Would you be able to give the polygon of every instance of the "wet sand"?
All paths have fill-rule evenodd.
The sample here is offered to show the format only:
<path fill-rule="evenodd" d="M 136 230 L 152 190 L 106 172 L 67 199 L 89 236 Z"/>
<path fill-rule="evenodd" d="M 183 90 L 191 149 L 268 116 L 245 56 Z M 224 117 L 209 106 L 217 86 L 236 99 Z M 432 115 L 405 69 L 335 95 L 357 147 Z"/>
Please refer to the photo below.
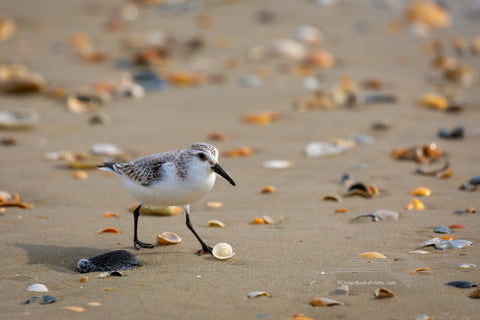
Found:
<path fill-rule="evenodd" d="M 195 11 L 140 7 L 139 17 L 116 33 L 106 32 L 104 25 L 117 2 L 97 1 L 93 11 L 82 1 L 2 1 L 2 14 L 18 21 L 19 30 L 13 39 L 0 44 L 1 61 L 23 61 L 53 84 L 70 90 L 99 81 L 116 81 L 127 71 L 115 67 L 116 59 L 130 57 L 121 49 L 120 40 L 127 33 L 166 30 L 180 43 L 200 34 L 205 39 L 205 47 L 191 55 L 173 55 L 168 70 L 188 71 L 201 70 L 226 76 L 225 83 L 171 88 L 147 93 L 143 99 L 114 98 L 99 109 L 111 119 L 107 125 L 89 125 L 91 114 L 75 115 L 68 111 L 65 103 L 42 95 L 1 95 L 0 110 L 35 108 L 42 120 L 31 130 L 0 130 L 0 138 L 15 138 L 16 146 L 0 146 L 0 189 L 19 194 L 24 202 L 34 205 L 33 211 L 7 207 L 0 217 L 0 292 L 1 319 L 55 318 L 285 319 L 299 313 L 314 319 L 413 319 L 424 313 L 435 319 L 474 319 L 480 310 L 478 300 L 467 298 L 473 288 L 461 289 L 445 286 L 448 281 L 463 280 L 479 283 L 478 269 L 456 269 L 458 263 L 480 264 L 478 214 L 455 215 L 452 211 L 480 206 L 479 191 L 460 192 L 459 185 L 480 173 L 480 138 L 469 136 L 459 140 L 438 139 L 436 130 L 463 125 L 468 133 L 480 125 L 478 78 L 470 87 L 447 83 L 446 88 L 456 92 L 469 103 L 462 113 L 450 113 L 418 107 L 417 101 L 423 94 L 437 90 L 431 82 L 439 76 L 431 67 L 432 55 L 421 50 L 436 37 L 444 42 L 450 56 L 455 56 L 448 43 L 453 35 L 478 36 L 479 22 L 464 18 L 468 1 L 447 2 L 454 21 L 450 27 L 433 31 L 431 36 L 424 39 L 407 30 L 394 35 L 387 28 L 389 21 L 403 18 L 403 9 L 368 2 L 342 1 L 331 7 L 307 1 L 214 1 Z M 139 235 L 143 241 L 154 241 L 156 233 L 172 230 L 184 240 L 181 244 L 137 251 L 133 249 L 133 219 L 127 208 L 136 203 L 118 179 L 90 169 L 86 181 L 72 178 L 73 171 L 60 162 L 44 160 L 45 153 L 63 150 L 82 151 L 99 142 L 110 142 L 126 150 L 131 158 L 186 147 L 197 141 L 208 141 L 224 151 L 244 145 L 253 148 L 254 155 L 242 158 L 220 157 L 220 164 L 238 184 L 235 188 L 219 177 L 213 190 L 204 198 L 191 206 L 192 223 L 208 245 L 226 241 L 234 247 L 235 257 L 225 261 L 194 254 L 201 246 L 185 226 L 184 215 L 169 217 L 140 216 Z M 298 65 L 296 61 L 268 58 L 261 62 L 245 62 L 245 52 L 253 46 L 266 44 L 274 39 L 291 37 L 297 27 L 311 23 L 321 28 L 326 38 L 320 46 L 333 54 L 338 62 L 333 68 L 319 71 L 320 86 L 328 91 L 347 73 L 357 82 L 369 78 L 380 78 L 398 99 L 395 104 L 375 104 L 354 108 L 339 106 L 329 110 L 296 111 L 293 107 L 294 101 L 311 96 L 299 77 L 279 71 L 283 65 Z M 413 173 L 417 163 L 390 159 L 392 148 L 437 142 L 449 157 L 455 175 L 445 180 Z M 78 260 L 121 248 L 137 255 L 142 265 L 124 273 L 124 277 L 96 278 L 97 273 L 81 274 L 74 269 Z M 324 158 L 307 158 L 303 150 L 309 142 L 346 138 L 355 133 L 373 136 L 374 145 L 359 145 L 342 154 Z M 410 253 L 417 245 L 435 236 L 433 227 L 461 223 L 466 227 L 453 233 L 454 238 L 472 241 L 473 245 L 465 249 L 440 251 L 429 246 L 427 255 Z M 346 172 L 358 180 L 377 185 L 381 193 L 374 198 L 344 197 L 342 202 L 321 201 L 322 194 L 343 194 L 340 178 Z M 108 53 L 106 62 L 88 65 L 81 61 L 68 45 L 69 35 L 79 31 L 89 33 L 94 46 Z M 26 299 L 39 294 L 25 291 L 32 283 L 44 283 L 57 301 L 50 305 L 22 304 Z M 275 109 L 283 118 L 268 125 L 245 124 L 241 120 L 245 113 Z M 432 188 L 432 196 L 422 199 L 427 210 L 410 212 L 404 207 L 413 197 L 408 193 L 418 185 Z M 381 209 L 399 211 L 399 221 L 350 221 L 356 215 Z M 266 77 L 261 87 L 243 88 L 237 81 L 240 76 L 260 70 Z M 286 170 L 267 170 L 261 164 L 272 159 L 288 159 L 296 165 Z M 317 296 L 343 301 L 343 306 L 313 307 L 308 303 Z M 386 117 L 393 121 L 390 130 L 372 131 L 371 122 Z M 250 225 L 254 217 L 265 215 L 284 222 L 270 225 Z M 375 289 L 384 286 L 397 293 L 392 299 L 374 299 Z M 475 70 L 480 70 L 480 57 L 468 55 L 458 58 Z M 351 284 L 349 296 L 330 296 L 330 292 L 345 282 Z M 213 19 L 213 25 L 204 30 L 197 26 L 198 11 Z M 260 9 L 274 13 L 274 20 L 262 26 L 256 17 Z M 374 261 L 358 257 L 359 252 L 378 251 L 388 258 Z M 208 134 L 219 131 L 230 136 L 226 142 L 208 140 Z M 224 229 L 206 227 L 212 218 L 227 223 Z M 267 291 L 271 297 L 247 298 L 249 291 Z M 98 229 L 116 227 L 121 234 L 97 234 Z M 265 185 L 274 185 L 275 194 L 259 194 Z M 220 209 L 207 208 L 206 201 L 224 202 Z M 419 267 L 432 267 L 432 273 L 412 274 Z M 70 305 L 85 308 L 80 314 L 64 308 Z M 102 218 L 105 212 L 117 212 L 119 218 Z M 226 59 L 239 62 L 235 68 L 226 68 Z M 348 213 L 334 213 L 340 207 L 348 209 Z M 86 274 L 88 282 L 76 281 Z"/>

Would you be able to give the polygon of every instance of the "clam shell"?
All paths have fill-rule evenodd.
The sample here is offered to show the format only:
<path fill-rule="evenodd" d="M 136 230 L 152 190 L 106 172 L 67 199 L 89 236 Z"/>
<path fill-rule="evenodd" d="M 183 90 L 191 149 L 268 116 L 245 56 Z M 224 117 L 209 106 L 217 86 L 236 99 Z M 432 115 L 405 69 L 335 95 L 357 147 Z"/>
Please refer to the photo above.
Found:
<path fill-rule="evenodd" d="M 474 264 L 466 263 L 462 263 L 455 266 L 458 268 L 466 269 L 470 268 L 474 268 L 478 267 Z"/>
<path fill-rule="evenodd" d="M 82 259 L 78 261 L 77 266 L 77 270 L 82 273 L 87 273 L 89 272 L 102 271 L 128 270 L 136 267 L 140 264 L 138 258 L 134 255 L 127 251 L 123 250 L 117 250 L 98 255 L 89 259 Z"/>
<path fill-rule="evenodd" d="M 387 288 L 382 287 L 375 290 L 375 297 L 378 299 L 394 297 L 395 293 L 392 291 L 387 289 Z"/>
<path fill-rule="evenodd" d="M 218 227 L 223 228 L 225 227 L 225 223 L 222 222 L 218 220 L 210 220 L 207 225 L 210 227 Z"/>
<path fill-rule="evenodd" d="M 225 243 L 218 243 L 213 247 L 212 251 L 212 255 L 216 258 L 221 260 L 228 259 L 234 256 L 235 254 L 232 248 L 229 244 Z"/>
<path fill-rule="evenodd" d="M 36 125 L 39 121 L 39 114 L 36 110 L 32 109 L 18 109 L 14 110 L 8 110 L 0 112 L 0 128 L 9 129 L 25 129 L 30 128 Z"/>
<path fill-rule="evenodd" d="M 386 256 L 378 252 L 365 252 L 358 254 L 362 257 L 370 259 L 386 259 Z"/>
<path fill-rule="evenodd" d="M 311 300 L 310 303 L 313 306 L 331 306 L 340 305 L 344 305 L 342 302 L 327 298 L 319 297 Z"/>
<path fill-rule="evenodd" d="M 162 232 L 161 234 L 157 234 L 156 236 L 156 240 L 157 244 L 161 245 L 176 244 L 181 242 L 182 240 L 178 235 L 172 232 Z"/>
<path fill-rule="evenodd" d="M 38 292 L 48 292 L 48 291 L 47 287 L 43 284 L 40 284 L 36 283 L 38 284 L 33 284 L 28 286 L 27 289 L 27 291 Z"/>

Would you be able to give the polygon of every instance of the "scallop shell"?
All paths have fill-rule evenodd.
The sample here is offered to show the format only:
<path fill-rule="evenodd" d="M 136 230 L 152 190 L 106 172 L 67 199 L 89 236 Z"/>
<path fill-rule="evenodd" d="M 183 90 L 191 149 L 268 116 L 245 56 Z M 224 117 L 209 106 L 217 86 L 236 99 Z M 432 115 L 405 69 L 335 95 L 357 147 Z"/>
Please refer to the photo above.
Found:
<path fill-rule="evenodd" d="M 212 255 L 216 258 L 221 260 L 228 259 L 234 256 L 235 254 L 232 248 L 229 244 L 225 243 L 218 243 L 213 247 L 212 251 Z"/>
<path fill-rule="evenodd" d="M 181 242 L 182 240 L 178 235 L 172 232 L 162 232 L 161 234 L 157 234 L 156 237 L 156 242 L 160 245 L 176 244 Z"/>
<path fill-rule="evenodd" d="M 48 290 L 46 286 L 42 284 L 40 284 L 36 283 L 38 284 L 33 284 L 27 287 L 27 291 L 40 292 L 48 292 Z"/>

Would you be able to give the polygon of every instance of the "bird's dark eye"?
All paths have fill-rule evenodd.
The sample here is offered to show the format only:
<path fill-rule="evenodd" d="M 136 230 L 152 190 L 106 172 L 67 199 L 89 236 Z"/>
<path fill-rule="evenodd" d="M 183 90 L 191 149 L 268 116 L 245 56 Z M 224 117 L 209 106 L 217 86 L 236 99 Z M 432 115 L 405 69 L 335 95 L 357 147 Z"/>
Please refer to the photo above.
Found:
<path fill-rule="evenodd" d="M 204 153 L 199 153 L 198 155 L 199 159 L 204 160 L 206 159 L 206 157 Z"/>

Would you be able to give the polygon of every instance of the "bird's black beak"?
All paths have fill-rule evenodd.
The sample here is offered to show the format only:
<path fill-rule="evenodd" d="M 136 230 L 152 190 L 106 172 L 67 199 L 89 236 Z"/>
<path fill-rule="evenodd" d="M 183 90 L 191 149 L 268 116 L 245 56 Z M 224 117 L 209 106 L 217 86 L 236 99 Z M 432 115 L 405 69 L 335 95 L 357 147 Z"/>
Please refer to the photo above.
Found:
<path fill-rule="evenodd" d="M 211 167 L 214 171 L 214 172 L 218 174 L 227 180 L 230 184 L 234 186 L 236 185 L 232 178 L 225 172 L 221 166 L 218 163 Z"/>

